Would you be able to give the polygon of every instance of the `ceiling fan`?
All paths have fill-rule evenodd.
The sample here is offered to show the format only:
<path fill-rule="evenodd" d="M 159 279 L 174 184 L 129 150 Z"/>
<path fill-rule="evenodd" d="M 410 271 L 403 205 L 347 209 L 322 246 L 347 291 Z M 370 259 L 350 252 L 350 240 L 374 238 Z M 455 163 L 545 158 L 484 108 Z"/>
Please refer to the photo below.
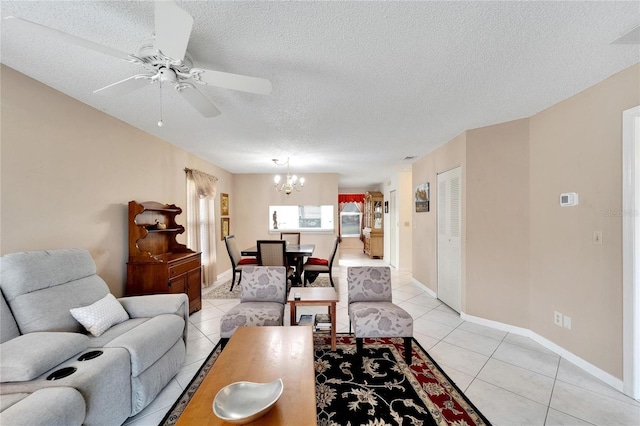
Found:
<path fill-rule="evenodd" d="M 193 67 L 193 60 L 187 51 L 187 47 L 194 21 L 191 15 L 170 0 L 156 0 L 155 5 L 155 35 L 153 39 L 142 42 L 134 54 L 128 54 L 104 45 L 20 18 L 9 16 L 5 18 L 5 22 L 43 32 L 47 35 L 139 65 L 145 68 L 143 72 L 94 91 L 94 92 L 117 96 L 126 94 L 156 82 L 173 85 L 186 101 L 205 117 L 215 117 L 221 113 L 215 106 L 193 83 L 197 83 L 263 95 L 271 94 L 272 87 L 271 82 L 265 79 Z"/>

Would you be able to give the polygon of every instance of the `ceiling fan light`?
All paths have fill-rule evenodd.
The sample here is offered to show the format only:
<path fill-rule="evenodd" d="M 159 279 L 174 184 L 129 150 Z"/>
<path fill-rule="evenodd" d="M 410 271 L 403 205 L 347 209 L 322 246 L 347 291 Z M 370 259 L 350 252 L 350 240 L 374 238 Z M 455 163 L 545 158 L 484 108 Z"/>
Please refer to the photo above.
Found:
<path fill-rule="evenodd" d="M 177 77 L 175 71 L 169 68 L 163 67 L 161 67 L 159 71 L 159 78 L 161 82 L 168 83 L 172 84 L 177 82 Z"/>

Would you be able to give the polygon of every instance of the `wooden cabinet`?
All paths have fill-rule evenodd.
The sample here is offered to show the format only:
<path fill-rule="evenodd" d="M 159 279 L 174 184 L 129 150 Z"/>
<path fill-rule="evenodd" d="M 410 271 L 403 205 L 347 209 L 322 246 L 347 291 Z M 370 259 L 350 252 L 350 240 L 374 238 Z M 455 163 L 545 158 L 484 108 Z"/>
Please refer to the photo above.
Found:
<path fill-rule="evenodd" d="M 189 312 L 192 313 L 201 309 L 201 255 L 189 249 L 183 244 L 176 242 L 176 236 L 184 232 L 184 226 L 176 224 L 176 216 L 182 213 L 182 209 L 174 205 L 151 202 L 138 203 L 132 200 L 129 204 L 129 256 L 127 264 L 127 281 L 126 292 L 127 296 L 163 293 L 186 293 L 189 298 Z"/>
<path fill-rule="evenodd" d="M 365 194 L 364 211 L 364 252 L 372 258 L 382 258 L 384 253 L 383 210 L 383 195 L 379 192 L 368 192 Z"/>

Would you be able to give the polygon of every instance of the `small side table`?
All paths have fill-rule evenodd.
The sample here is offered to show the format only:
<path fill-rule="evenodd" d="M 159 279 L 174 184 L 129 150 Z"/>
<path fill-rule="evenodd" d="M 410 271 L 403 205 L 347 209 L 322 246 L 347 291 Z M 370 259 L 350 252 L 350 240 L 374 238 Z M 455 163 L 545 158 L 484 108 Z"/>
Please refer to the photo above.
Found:
<path fill-rule="evenodd" d="M 338 295 L 332 287 L 292 287 L 288 296 L 288 302 L 290 305 L 291 325 L 297 325 L 297 306 L 328 306 L 328 312 L 331 319 L 331 328 L 330 333 L 332 350 L 336 351 L 336 304 L 339 300 Z M 300 300 L 295 300 L 294 294 L 300 293 Z"/>

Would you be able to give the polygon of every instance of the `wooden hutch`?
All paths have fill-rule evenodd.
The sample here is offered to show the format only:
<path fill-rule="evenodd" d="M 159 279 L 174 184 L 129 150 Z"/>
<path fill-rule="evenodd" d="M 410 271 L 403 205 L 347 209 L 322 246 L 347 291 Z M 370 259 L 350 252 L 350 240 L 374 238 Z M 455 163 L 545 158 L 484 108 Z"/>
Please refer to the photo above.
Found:
<path fill-rule="evenodd" d="M 365 194 L 364 209 L 364 252 L 372 258 L 382 258 L 384 251 L 383 226 L 383 194 L 379 192 L 368 192 Z"/>
<path fill-rule="evenodd" d="M 127 276 L 126 295 L 130 296 L 163 293 L 187 293 L 189 300 L 189 314 L 201 309 L 201 254 L 193 251 L 176 241 L 176 235 L 184 233 L 184 227 L 176 223 L 176 216 L 182 213 L 182 209 L 174 205 L 151 202 L 138 203 L 130 200 L 128 208 L 129 240 L 129 256 L 127 264 Z"/>

